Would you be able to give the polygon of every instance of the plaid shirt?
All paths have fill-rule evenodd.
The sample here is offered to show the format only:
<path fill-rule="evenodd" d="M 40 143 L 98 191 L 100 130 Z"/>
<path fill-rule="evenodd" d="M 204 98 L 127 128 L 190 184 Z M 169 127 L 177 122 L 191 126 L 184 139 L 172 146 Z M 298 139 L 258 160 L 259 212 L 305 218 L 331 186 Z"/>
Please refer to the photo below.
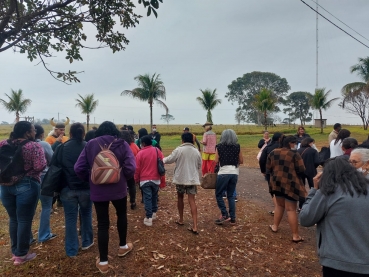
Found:
<path fill-rule="evenodd" d="M 270 183 L 273 191 L 277 191 L 285 194 L 295 199 L 295 200 L 299 200 L 299 197 L 306 197 L 306 192 L 305 187 L 302 181 L 298 175 L 304 173 L 305 167 L 302 159 L 299 153 L 286 148 L 279 148 L 272 151 L 269 155 L 267 161 L 267 168 L 271 174 Z"/>

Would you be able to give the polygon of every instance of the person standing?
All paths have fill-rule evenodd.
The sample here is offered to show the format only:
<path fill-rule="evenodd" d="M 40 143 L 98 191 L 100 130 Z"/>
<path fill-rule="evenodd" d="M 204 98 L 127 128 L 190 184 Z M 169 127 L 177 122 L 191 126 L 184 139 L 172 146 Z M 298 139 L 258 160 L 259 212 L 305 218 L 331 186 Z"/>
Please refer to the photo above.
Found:
<path fill-rule="evenodd" d="M 206 122 L 202 127 L 204 128 L 205 132 L 202 141 L 199 143 L 203 144 L 202 163 L 202 173 L 203 177 L 206 173 L 213 172 L 214 172 L 215 162 L 214 164 L 216 149 L 215 150 L 216 142 L 216 134 L 212 131 L 212 127 L 213 123 L 209 122 Z"/>
<path fill-rule="evenodd" d="M 41 206 L 41 210 L 39 226 L 38 233 L 38 242 L 45 242 L 52 239 L 56 238 L 56 234 L 51 233 L 50 222 L 50 217 L 52 210 L 52 205 L 53 197 L 51 196 L 40 195 Z M 46 160 L 48 165 L 50 164 L 53 155 L 53 151 L 49 143 L 43 141 L 44 135 L 44 130 L 41 125 L 35 124 L 36 134 L 36 142 L 40 144 L 43 148 Z M 46 173 L 48 169 L 47 165 L 46 168 L 42 172 L 40 177 L 42 182 Z"/>
<path fill-rule="evenodd" d="M 175 149 L 169 156 L 164 158 L 164 163 L 167 164 L 176 163 L 176 165 L 172 182 L 176 185 L 177 195 L 177 206 L 179 214 L 179 220 L 175 223 L 181 226 L 184 225 L 183 213 L 184 211 L 184 194 L 188 194 L 188 200 L 190 207 L 193 223 L 192 227 L 187 229 L 194 234 L 198 234 L 197 217 L 197 208 L 195 200 L 195 196 L 197 193 L 197 186 L 200 185 L 199 176 L 198 172 L 201 167 L 202 160 L 199 151 L 194 146 L 192 133 L 184 132 L 181 137 L 182 139 L 182 144 Z"/>
<path fill-rule="evenodd" d="M 336 139 L 331 141 L 330 146 L 330 158 L 334 158 L 334 157 L 343 155 L 344 153 L 344 151 L 342 149 L 342 143 L 344 139 L 350 137 L 351 133 L 349 130 L 345 129 L 341 129 L 339 133 L 338 134 Z"/>
<path fill-rule="evenodd" d="M 154 146 L 161 150 L 160 142 L 161 138 L 161 134 L 158 132 L 157 131 L 157 126 L 154 124 L 152 127 L 152 131 L 151 136 L 152 140 L 155 140 L 157 144 Z"/>
<path fill-rule="evenodd" d="M 263 137 L 259 142 L 258 144 L 258 148 L 262 150 L 264 146 L 265 149 L 265 147 L 270 141 L 271 140 L 269 136 L 269 132 L 268 131 L 264 131 L 263 136 Z"/>
<path fill-rule="evenodd" d="M 80 215 L 81 245 L 83 251 L 88 249 L 94 245 L 92 225 L 92 203 L 90 197 L 90 187 L 88 181 L 79 179 L 74 170 L 74 166 L 80 154 L 85 147 L 86 143 L 84 140 L 85 132 L 84 126 L 80 123 L 73 123 L 70 127 L 70 139 L 62 145 L 62 149 L 56 150 L 56 163 L 61 166 L 63 171 L 63 183 L 62 181 L 63 188 L 61 189 L 60 196 L 64 206 L 65 224 L 65 249 L 67 257 L 74 257 L 78 254 L 79 246 L 77 223 L 78 215 Z"/>
<path fill-rule="evenodd" d="M 74 167 L 74 170 L 77 176 L 84 181 L 89 181 L 90 189 L 90 197 L 94 204 L 97 216 L 98 236 L 99 259 L 96 260 L 96 266 L 102 274 L 109 272 L 108 256 L 109 234 L 110 221 L 109 214 L 109 204 L 112 203 L 116 211 L 117 221 L 117 228 L 119 236 L 119 243 L 118 256 L 122 257 L 128 254 L 133 248 L 133 243 L 126 243 L 127 237 L 127 179 L 132 178 L 136 168 L 135 158 L 127 143 L 121 138 L 121 134 L 114 123 L 109 121 L 104 121 L 98 128 L 96 132 L 96 138 L 88 142 L 86 146 L 82 151 Z M 118 160 L 121 167 L 120 180 L 116 183 L 98 185 L 93 183 L 90 176 L 91 169 L 95 158 L 101 150 L 100 145 L 110 145 L 110 149 L 114 154 Z"/>
<path fill-rule="evenodd" d="M 62 143 L 64 143 L 69 139 L 66 135 L 65 137 L 65 128 L 69 123 L 69 118 L 66 119 L 68 120 L 64 123 L 54 123 L 53 118 L 50 120 L 50 124 L 55 127 L 53 129 L 45 139 L 45 141 L 49 143 L 54 151 L 55 151 L 56 147 Z"/>
<path fill-rule="evenodd" d="M 333 129 L 331 133 L 329 135 L 328 140 L 330 146 L 331 141 L 336 139 L 342 127 L 340 123 L 335 123 L 333 127 Z"/>
<path fill-rule="evenodd" d="M 298 174 L 304 173 L 305 167 L 301 156 L 295 151 L 297 140 L 295 136 L 288 136 L 283 138 L 282 143 L 282 148 L 274 149 L 269 155 L 267 161 L 267 169 L 270 173 L 270 181 L 273 193 L 275 195 L 277 204 L 274 215 L 274 223 L 268 227 L 274 232 L 277 232 L 285 210 L 287 211 L 287 215 L 292 234 L 292 241 L 296 243 L 303 241 L 303 238 L 299 235 L 298 228 L 298 223 L 296 211 L 297 207 L 297 201 L 306 194 L 305 188 Z"/>
<path fill-rule="evenodd" d="M 201 149 L 200 144 L 195 134 L 192 133 L 193 137 L 193 144 L 194 144 L 196 143 L 198 148 L 198 152 L 199 150 L 201 153 Z M 185 127 L 183 131 L 183 133 L 189 133 L 190 131 L 189 127 Z"/>
<path fill-rule="evenodd" d="M 155 220 L 157 217 L 156 212 L 157 214 L 158 207 L 157 203 L 158 197 L 159 186 L 161 182 L 161 177 L 158 171 L 157 159 L 163 160 L 163 156 L 162 152 L 155 147 L 152 146 L 152 140 L 150 135 L 141 137 L 141 149 L 136 156 L 136 163 L 137 167 L 134 176 L 135 182 L 139 183 L 141 190 L 143 194 L 143 198 L 145 207 L 145 217 L 143 222 L 147 226 L 152 226 L 152 220 Z"/>
<path fill-rule="evenodd" d="M 318 174 L 314 179 L 314 188 L 311 189 L 304 205 L 299 215 L 300 223 L 303 226 L 308 227 L 316 225 L 316 232 L 317 250 L 320 263 L 322 266 L 323 277 L 350 277 L 369 276 L 369 241 L 367 237 L 369 232 L 369 225 L 367 221 L 369 217 L 369 203 L 368 199 L 369 181 L 359 172 L 344 159 L 330 159 L 325 163 L 323 172 Z"/>
<path fill-rule="evenodd" d="M 130 199 L 130 206 L 133 211 L 136 207 L 136 186 L 135 182 L 134 177 L 133 177 L 129 179 L 128 178 L 127 183 Z M 122 139 L 126 141 L 129 145 L 132 152 L 135 157 L 140 150 L 138 146 L 134 143 L 134 139 L 132 135 L 129 130 L 123 130 L 125 131 L 121 131 L 122 137 Z"/>
<path fill-rule="evenodd" d="M 219 169 L 217 178 L 215 194 L 218 206 L 221 212 L 221 217 L 214 222 L 217 224 L 222 224 L 228 220 L 232 224 L 236 223 L 235 191 L 239 173 L 239 165 L 243 163 L 243 159 L 236 133 L 231 129 L 227 129 L 222 132 L 219 144 L 216 145 L 215 163 L 219 163 Z M 229 207 L 229 211 L 228 213 L 222 196 L 224 191 L 226 191 Z"/>
<path fill-rule="evenodd" d="M 309 135 L 305 133 L 305 128 L 303 126 L 299 126 L 298 129 L 297 134 L 295 136 L 297 140 L 297 148 L 299 148 L 302 141 L 304 139 L 311 136 L 309 136 Z"/>
<path fill-rule="evenodd" d="M 36 258 L 37 253 L 29 253 L 32 222 L 40 195 L 40 177 L 46 166 L 46 161 L 44 152 L 41 145 L 34 141 L 36 133 L 34 125 L 26 121 L 20 121 L 15 124 L 9 140 L 4 140 L 0 142 L 0 152 L 3 147 L 9 148 L 7 145 L 14 145 L 21 148 L 20 154 L 13 157 L 19 161 L 18 166 L 22 164 L 22 167 L 13 169 L 17 174 L 11 177 L 7 183 L 3 182 L 0 187 L 1 193 L 1 201 L 9 216 L 9 231 L 11 243 L 12 258 L 14 265 L 20 265 Z"/>

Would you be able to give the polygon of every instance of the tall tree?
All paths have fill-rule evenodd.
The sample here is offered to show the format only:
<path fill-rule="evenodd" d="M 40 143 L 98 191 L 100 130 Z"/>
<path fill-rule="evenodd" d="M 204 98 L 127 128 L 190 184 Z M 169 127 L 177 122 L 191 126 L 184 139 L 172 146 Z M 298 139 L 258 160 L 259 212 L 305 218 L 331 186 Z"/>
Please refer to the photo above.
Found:
<path fill-rule="evenodd" d="M 219 104 L 221 104 L 221 99 L 217 99 L 217 95 L 216 90 L 215 88 L 212 92 L 210 89 L 200 90 L 202 94 L 202 96 L 201 97 L 197 97 L 196 99 L 199 103 L 207 112 L 207 121 L 213 123 L 212 119 L 212 115 L 211 111 Z"/>
<path fill-rule="evenodd" d="M 87 121 L 87 131 L 89 130 L 90 114 L 92 114 L 96 109 L 99 101 L 94 99 L 94 94 L 89 94 L 84 97 L 79 94 L 77 95 L 81 98 L 80 99 L 76 99 L 77 102 L 76 107 L 79 107 L 81 110 L 82 114 L 86 114 L 87 116 L 86 123 Z"/>
<path fill-rule="evenodd" d="M 55 56 L 55 52 L 65 52 L 67 60 L 71 63 L 75 60 L 82 60 L 80 49 L 85 48 L 94 49 L 108 47 L 114 52 L 124 50 L 129 41 L 120 30 L 136 26 L 141 16 L 134 13 L 135 4 L 133 0 L 50 0 L 46 1 L 42 0 L 0 0 L 0 53 L 10 49 L 23 53 L 27 53 L 27 58 L 32 61 L 38 58 L 43 65 L 53 77 L 65 82 L 79 82 L 75 71 L 59 72 L 49 69 L 45 59 Z M 160 0 L 138 0 L 138 4 L 143 4 L 147 11 L 148 16 L 152 13 L 156 16 Z M 95 28 L 95 32 L 89 32 L 95 36 L 96 46 L 87 44 L 87 34 L 83 29 L 87 24 Z"/>
<path fill-rule="evenodd" d="M 161 120 L 162 120 L 168 124 L 170 123 L 168 122 L 175 120 L 174 116 L 170 114 L 163 114 L 165 115 L 161 115 Z"/>
<path fill-rule="evenodd" d="M 253 104 L 255 108 L 263 114 L 264 118 L 265 131 L 266 129 L 267 131 L 268 122 L 267 118 L 268 112 L 272 112 L 275 110 L 275 106 L 277 102 L 277 98 L 274 95 L 272 91 L 265 88 L 262 88 L 259 93 L 254 96 L 254 100 Z"/>
<path fill-rule="evenodd" d="M 245 116 L 242 110 L 237 109 L 236 111 L 235 118 L 236 121 L 239 126 L 241 122 L 244 121 L 245 121 Z"/>
<path fill-rule="evenodd" d="M 11 95 L 5 94 L 8 98 L 8 100 L 0 99 L 0 103 L 4 106 L 4 108 L 10 112 L 15 112 L 16 116 L 16 122 L 19 122 L 19 114 L 21 113 L 25 113 L 25 112 L 31 103 L 32 101 L 29 99 L 24 99 L 24 95 L 22 90 L 21 89 L 17 90 L 19 91 L 11 90 Z"/>
<path fill-rule="evenodd" d="M 357 115 L 361 118 L 363 125 L 364 130 L 367 130 L 369 122 L 368 103 L 369 105 L 369 57 L 364 58 L 359 58 L 359 64 L 353 65 L 350 69 L 351 73 L 356 73 L 360 78 L 363 82 L 356 82 L 347 84 L 341 89 L 341 93 L 343 97 L 343 101 L 338 105 L 342 108 L 346 110 L 350 113 Z"/>
<path fill-rule="evenodd" d="M 292 110 L 287 110 L 285 109 L 283 110 L 289 112 L 293 119 L 294 118 L 298 118 L 300 121 L 301 125 L 305 125 L 307 121 L 308 122 L 312 120 L 312 114 L 310 111 L 311 105 L 310 107 L 309 99 L 311 98 L 311 94 L 307 92 L 297 91 L 299 92 L 294 92 L 287 96 L 285 101 L 282 103 L 285 105 L 291 109 Z"/>
<path fill-rule="evenodd" d="M 166 92 L 163 81 L 160 78 L 160 74 L 156 75 L 156 72 L 151 76 L 148 74 L 143 75 L 139 75 L 134 78 L 138 83 L 138 87 L 132 90 L 124 90 L 121 94 L 121 96 L 126 95 L 130 96 L 141 101 L 148 102 L 150 109 L 150 129 L 152 129 L 153 121 L 153 112 L 152 112 L 154 101 L 166 109 L 166 114 L 168 114 L 169 110 L 165 103 L 159 99 L 166 99 Z"/>
<path fill-rule="evenodd" d="M 321 127 L 321 133 L 323 133 L 323 123 L 322 110 L 327 110 L 331 106 L 333 102 L 339 99 L 339 97 L 328 100 L 329 92 L 330 94 L 331 90 L 326 91 L 325 93 L 325 88 L 316 88 L 315 93 L 311 96 L 310 103 L 312 108 L 318 110 L 320 115 Z"/>
<path fill-rule="evenodd" d="M 247 121 L 257 123 L 260 125 L 261 121 L 262 114 L 255 108 L 253 104 L 255 95 L 259 93 L 261 89 L 265 88 L 266 89 L 271 90 L 278 101 L 281 101 L 283 96 L 287 94 L 290 88 L 286 79 L 279 76 L 273 73 L 265 72 L 261 72 L 256 71 L 249 73 L 245 74 L 233 81 L 228 87 L 229 91 L 227 92 L 225 96 L 230 102 L 238 102 L 239 108 L 243 110 Z M 276 105 L 274 109 L 274 113 L 280 111 L 279 107 Z"/>

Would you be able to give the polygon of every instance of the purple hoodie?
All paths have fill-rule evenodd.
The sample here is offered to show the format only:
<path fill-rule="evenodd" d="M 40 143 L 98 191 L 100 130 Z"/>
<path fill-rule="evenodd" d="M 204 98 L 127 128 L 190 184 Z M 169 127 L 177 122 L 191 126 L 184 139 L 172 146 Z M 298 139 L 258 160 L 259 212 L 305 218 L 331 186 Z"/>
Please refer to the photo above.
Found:
<path fill-rule="evenodd" d="M 128 144 L 123 139 L 118 139 L 114 143 L 115 137 L 109 135 L 105 135 L 91 140 L 87 143 L 84 149 L 81 153 L 74 167 L 74 171 L 78 177 L 85 181 L 89 181 L 90 185 L 90 197 L 92 201 L 97 202 L 109 201 L 121 199 L 127 196 L 127 179 L 133 178 L 136 167 L 136 163 L 135 158 Z M 95 156 L 101 151 L 100 145 L 108 145 L 112 142 L 110 149 L 116 156 L 119 161 L 122 168 L 120 181 L 118 183 L 101 185 L 96 185 L 91 182 L 91 170 Z"/>

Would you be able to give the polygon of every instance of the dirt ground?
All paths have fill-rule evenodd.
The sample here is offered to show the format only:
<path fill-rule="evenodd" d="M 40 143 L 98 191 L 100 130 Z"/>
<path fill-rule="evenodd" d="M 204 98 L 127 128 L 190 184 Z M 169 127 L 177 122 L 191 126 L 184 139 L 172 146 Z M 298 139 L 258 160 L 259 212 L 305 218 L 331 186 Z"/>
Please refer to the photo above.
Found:
<path fill-rule="evenodd" d="M 272 209 L 272 201 L 267 189 L 267 185 L 257 168 L 241 167 L 237 190 L 238 194 L 237 211 L 237 224 L 233 226 L 226 224 L 222 226 L 215 225 L 214 221 L 220 214 L 215 201 L 214 190 L 205 190 L 199 187 L 197 199 L 200 235 L 195 235 L 186 230 L 192 221 L 187 202 L 185 202 L 185 227 L 174 224 L 177 219 L 176 196 L 175 187 L 170 184 L 174 166 L 166 166 L 168 186 L 160 192 L 158 218 L 150 228 L 143 225 L 144 209 L 138 194 L 137 210 L 128 210 L 128 240 L 134 243 L 134 250 L 122 259 L 117 256 L 118 236 L 115 224 L 116 219 L 113 206 L 110 214 L 111 224 L 109 250 L 109 259 L 110 271 L 105 276 L 193 276 L 321 276 L 321 270 L 316 254 L 315 227 L 300 227 L 300 232 L 305 241 L 297 244 L 293 243 L 286 216 L 283 219 L 278 233 L 272 233 L 268 227 L 274 218 L 266 212 Z M 64 249 L 64 220 L 63 209 L 59 208 L 51 217 L 52 231 L 59 237 L 47 243 L 33 245 L 30 250 L 38 254 L 37 259 L 17 267 L 12 264 L 8 232 L 2 231 L 0 239 L 0 276 L 101 276 L 95 266 L 95 261 L 98 256 L 96 221 L 94 219 L 95 245 L 86 251 L 80 251 L 77 257 L 73 259 L 66 257 Z M 7 226 L 7 215 L 2 207 L 0 222 L 3 227 Z M 40 210 L 37 209 L 32 232 L 37 236 L 38 218 Z"/>

